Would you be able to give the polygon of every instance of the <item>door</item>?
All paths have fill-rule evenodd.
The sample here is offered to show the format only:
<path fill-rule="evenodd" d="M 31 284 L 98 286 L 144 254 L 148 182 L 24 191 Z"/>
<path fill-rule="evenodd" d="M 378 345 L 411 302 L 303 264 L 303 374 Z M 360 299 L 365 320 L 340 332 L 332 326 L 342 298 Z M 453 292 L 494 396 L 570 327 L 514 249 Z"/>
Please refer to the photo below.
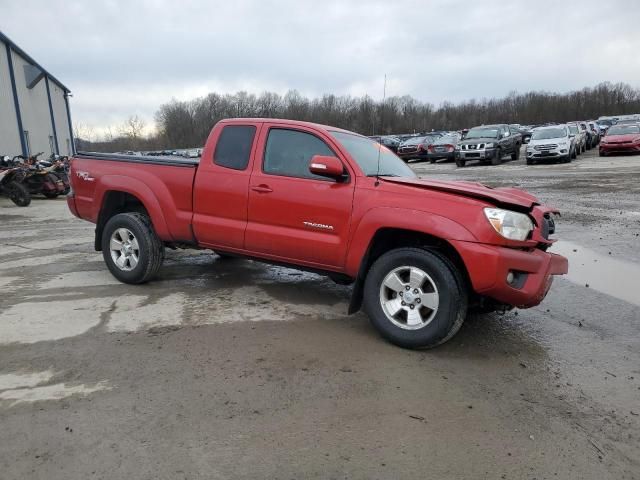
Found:
<path fill-rule="evenodd" d="M 195 236 L 199 243 L 207 246 L 240 249 L 244 249 L 244 235 L 247 223 L 248 191 L 250 175 L 250 159 L 260 123 L 243 125 L 233 124 L 225 125 L 213 135 L 208 144 L 215 145 L 215 150 L 206 147 L 202 155 L 194 184 L 194 204 L 193 227 Z"/>
<path fill-rule="evenodd" d="M 248 222 L 245 239 L 246 249 L 261 255 L 307 265 L 339 269 L 344 267 L 353 201 L 355 177 L 345 161 L 341 158 L 348 176 L 339 181 L 318 176 L 309 172 L 310 159 L 315 155 L 338 156 L 332 139 L 310 129 L 274 125 L 264 126 L 257 148 L 249 192 Z"/>

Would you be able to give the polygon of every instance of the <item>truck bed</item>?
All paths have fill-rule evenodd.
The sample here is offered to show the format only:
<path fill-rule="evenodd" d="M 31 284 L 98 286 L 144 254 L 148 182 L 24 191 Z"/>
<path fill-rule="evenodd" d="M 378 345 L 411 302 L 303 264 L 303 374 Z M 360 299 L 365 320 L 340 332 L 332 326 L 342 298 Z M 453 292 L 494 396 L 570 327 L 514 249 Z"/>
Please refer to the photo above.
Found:
<path fill-rule="evenodd" d="M 179 158 L 164 156 L 142 156 L 121 154 L 117 154 L 93 152 L 78 152 L 74 158 L 78 158 L 113 161 L 120 162 L 137 163 L 148 164 L 191 167 L 199 165 L 199 159 L 187 158 Z"/>
<path fill-rule="evenodd" d="M 141 202 L 152 220 L 158 235 L 164 242 L 187 243 L 194 242 L 191 226 L 193 211 L 193 183 L 200 160 L 168 157 L 156 157 L 88 152 L 78 152 L 71 160 L 71 182 L 75 192 L 69 205 L 76 216 L 97 224 L 100 229 L 99 214 L 112 208 L 116 210 L 133 201 Z"/>

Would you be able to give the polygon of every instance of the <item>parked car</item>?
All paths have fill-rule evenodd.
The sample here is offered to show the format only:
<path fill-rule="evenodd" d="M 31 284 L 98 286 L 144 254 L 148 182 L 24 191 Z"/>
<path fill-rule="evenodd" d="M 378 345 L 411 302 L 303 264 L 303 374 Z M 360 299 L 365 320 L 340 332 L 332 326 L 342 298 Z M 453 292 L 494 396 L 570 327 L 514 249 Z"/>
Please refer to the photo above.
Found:
<path fill-rule="evenodd" d="M 576 154 L 575 137 L 571 137 L 568 127 L 565 125 L 557 125 L 555 126 L 541 127 L 534 130 L 530 141 L 526 148 L 526 161 L 527 165 L 532 165 L 537 162 L 551 160 L 558 160 L 562 162 L 570 162 L 572 158 L 576 158 Z"/>
<path fill-rule="evenodd" d="M 496 125 L 488 125 L 475 127 L 469 130 L 463 140 L 459 142 L 456 154 L 456 165 L 463 168 L 468 160 L 478 160 L 482 162 L 490 162 L 494 165 L 500 164 L 504 155 L 511 155 L 512 161 L 519 158 L 522 141 L 521 135 L 517 133 L 512 133 L 508 124 L 498 124 Z"/>
<path fill-rule="evenodd" d="M 584 130 L 580 129 L 577 123 L 568 123 L 567 125 L 569 129 L 569 133 L 575 138 L 576 154 L 581 155 L 586 149 L 586 133 Z"/>
<path fill-rule="evenodd" d="M 460 134 L 456 132 L 451 132 L 436 139 L 427 149 L 427 157 L 431 163 L 435 163 L 439 159 L 455 160 L 456 150 L 457 145 L 461 138 Z"/>
<path fill-rule="evenodd" d="M 628 119 L 621 119 L 615 122 L 616 125 L 621 125 L 638 124 L 639 122 L 639 120 L 634 118 L 630 118 Z"/>
<path fill-rule="evenodd" d="M 617 125 L 612 125 L 608 130 L 606 134 L 601 140 L 599 148 L 599 156 L 605 156 L 618 153 L 635 153 L 640 152 L 640 124 L 619 124 Z"/>
<path fill-rule="evenodd" d="M 433 134 L 432 134 L 409 138 L 401 143 L 398 148 L 397 155 L 406 162 L 413 159 L 423 160 L 428 158 L 428 146 L 438 139 L 441 135 Z"/>
<path fill-rule="evenodd" d="M 577 122 L 579 127 L 583 132 L 584 130 L 585 138 L 585 146 L 586 150 L 590 150 L 595 144 L 594 142 L 595 140 L 593 132 L 590 129 L 587 123 L 588 122 Z"/>
<path fill-rule="evenodd" d="M 588 121 L 590 122 L 586 122 L 587 128 L 590 134 L 591 144 L 591 148 L 597 146 L 600 140 L 601 135 L 600 133 L 600 129 L 599 129 L 594 121 Z"/>
<path fill-rule="evenodd" d="M 597 124 L 600 130 L 600 136 L 603 137 L 609 127 L 615 123 L 613 120 L 609 119 L 599 119 L 598 121 L 597 119 Z"/>
<path fill-rule="evenodd" d="M 518 124 L 512 124 L 509 126 L 516 130 L 516 133 L 519 133 L 522 137 L 522 142 L 523 144 L 528 143 L 531 138 L 532 134 L 532 129 L 526 126 Z"/>
<path fill-rule="evenodd" d="M 190 159 L 136 157 L 78 153 L 71 162 L 72 193 L 66 199 L 72 214 L 95 223 L 95 249 L 101 250 L 108 270 L 121 282 L 135 285 L 149 281 L 159 272 L 166 246 L 205 248 L 227 255 L 242 256 L 324 273 L 339 283 L 353 283 L 349 313 L 357 312 L 362 304 L 372 323 L 387 340 L 405 348 L 434 347 L 449 340 L 460 328 L 471 305 L 493 308 L 530 307 L 540 304 L 552 284 L 552 276 L 568 272 L 567 258 L 551 253 L 555 210 L 545 206 L 531 194 L 512 188 L 489 188 L 476 183 L 422 180 L 393 153 L 365 137 L 340 129 L 298 121 L 271 119 L 230 119 L 215 124 L 204 150 L 205 163 Z"/>
<path fill-rule="evenodd" d="M 383 145 L 392 151 L 397 153 L 401 141 L 398 137 L 390 135 L 386 135 L 382 136 L 374 136 L 368 137 Z"/>

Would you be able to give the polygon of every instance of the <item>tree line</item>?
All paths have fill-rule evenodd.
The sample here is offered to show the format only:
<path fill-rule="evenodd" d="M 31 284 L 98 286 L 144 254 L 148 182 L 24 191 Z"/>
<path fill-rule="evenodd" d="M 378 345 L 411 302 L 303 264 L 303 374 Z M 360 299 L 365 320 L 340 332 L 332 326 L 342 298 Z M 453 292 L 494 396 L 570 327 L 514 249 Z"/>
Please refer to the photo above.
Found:
<path fill-rule="evenodd" d="M 257 95 L 242 91 L 234 94 L 213 93 L 188 101 L 173 100 L 160 106 L 155 115 L 156 133 L 150 136 L 142 136 L 138 117 L 130 117 L 117 135 L 100 142 L 91 142 L 78 138 L 78 148 L 101 151 L 128 150 L 149 150 L 198 147 L 203 145 L 213 125 L 223 118 L 240 117 L 281 118 L 307 121 L 330 125 L 368 135 L 414 133 L 435 130 L 457 130 L 483 124 L 504 123 L 537 124 L 596 118 L 602 115 L 616 115 L 640 112 L 640 90 L 627 84 L 607 82 L 562 94 L 542 91 L 522 93 L 512 92 L 503 98 L 495 99 L 470 100 L 459 103 L 444 102 L 437 107 L 430 103 L 419 101 L 409 96 L 396 96 L 377 101 L 367 95 L 359 97 L 326 94 L 317 98 L 308 98 L 291 89 L 284 95 L 268 92 Z"/>

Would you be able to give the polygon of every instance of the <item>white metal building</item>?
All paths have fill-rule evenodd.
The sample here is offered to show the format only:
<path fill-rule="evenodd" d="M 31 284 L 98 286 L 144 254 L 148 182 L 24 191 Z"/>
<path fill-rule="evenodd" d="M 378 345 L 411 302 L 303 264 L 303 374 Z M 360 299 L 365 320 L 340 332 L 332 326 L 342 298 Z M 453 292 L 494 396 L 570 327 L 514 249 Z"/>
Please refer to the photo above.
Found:
<path fill-rule="evenodd" d="M 51 154 L 72 155 L 74 147 L 68 97 L 71 91 L 0 31 L 0 155 L 14 156 L 20 154 L 27 155 L 43 152 L 45 158 Z"/>

